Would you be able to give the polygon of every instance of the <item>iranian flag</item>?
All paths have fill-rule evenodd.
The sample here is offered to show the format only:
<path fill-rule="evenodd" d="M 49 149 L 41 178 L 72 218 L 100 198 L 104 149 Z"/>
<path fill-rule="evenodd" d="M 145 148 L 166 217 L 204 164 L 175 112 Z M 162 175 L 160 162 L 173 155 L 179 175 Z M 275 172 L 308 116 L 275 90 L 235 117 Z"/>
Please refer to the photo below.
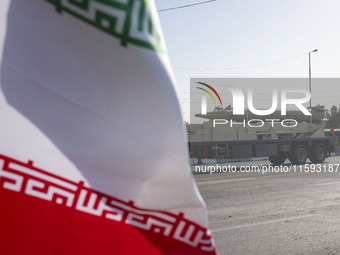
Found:
<path fill-rule="evenodd" d="M 174 88 L 174 81 L 157 15 L 153 1 L 131 0 L 0 0 L 1 91 L 0 97 L 0 254 L 216 254 L 211 235 L 207 227 L 207 216 L 205 206 L 191 178 L 188 163 L 188 156 L 180 110 Z"/>

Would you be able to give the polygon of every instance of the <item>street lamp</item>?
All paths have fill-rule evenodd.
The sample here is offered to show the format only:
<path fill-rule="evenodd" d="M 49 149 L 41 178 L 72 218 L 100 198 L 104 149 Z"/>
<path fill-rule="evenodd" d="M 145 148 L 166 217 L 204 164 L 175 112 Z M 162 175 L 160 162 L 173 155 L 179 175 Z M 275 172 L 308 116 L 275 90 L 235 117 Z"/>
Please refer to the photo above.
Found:
<path fill-rule="evenodd" d="M 312 91 L 311 90 L 311 53 L 316 52 L 319 50 L 317 49 L 314 50 L 310 52 L 309 53 L 309 87 L 310 95 Z M 312 100 L 311 98 L 310 101 L 310 107 L 311 109 Z"/>

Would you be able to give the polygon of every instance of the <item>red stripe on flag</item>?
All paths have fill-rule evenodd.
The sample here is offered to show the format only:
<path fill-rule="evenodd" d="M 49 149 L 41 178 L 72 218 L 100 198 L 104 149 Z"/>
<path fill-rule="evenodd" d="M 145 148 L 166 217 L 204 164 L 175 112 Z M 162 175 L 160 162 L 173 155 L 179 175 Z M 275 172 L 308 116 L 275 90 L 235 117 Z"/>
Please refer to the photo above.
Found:
<path fill-rule="evenodd" d="M 63 254 L 77 254 L 83 252 L 89 254 L 106 254 L 111 252 L 113 248 L 119 250 L 114 254 L 173 254 L 211 254 L 215 254 L 211 236 L 207 234 L 207 230 L 197 224 L 186 219 L 182 213 L 177 215 L 168 212 L 145 209 L 134 206 L 132 201 L 126 202 L 84 186 L 82 182 L 76 183 L 49 173 L 33 166 L 32 162 L 24 163 L 8 157 L 0 155 L 0 207 L 0 221 L 1 231 L 0 238 L 6 244 L 0 247 L 0 254 L 16 253 L 39 254 L 47 254 L 53 251 L 59 251 Z M 21 245 L 15 246 L 15 242 Z"/>

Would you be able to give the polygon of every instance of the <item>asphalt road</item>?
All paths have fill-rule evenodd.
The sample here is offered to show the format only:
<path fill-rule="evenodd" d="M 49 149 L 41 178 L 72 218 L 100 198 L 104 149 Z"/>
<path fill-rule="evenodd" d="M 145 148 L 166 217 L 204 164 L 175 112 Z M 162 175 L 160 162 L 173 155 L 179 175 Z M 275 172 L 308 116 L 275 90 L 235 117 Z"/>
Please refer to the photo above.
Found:
<path fill-rule="evenodd" d="M 290 164 L 286 164 L 286 170 L 290 167 L 291 172 L 255 173 L 240 172 L 242 166 L 255 166 L 268 165 L 270 161 L 260 161 L 237 163 L 230 164 L 237 167 L 236 172 L 214 173 L 195 173 L 195 167 L 192 166 L 195 180 L 208 208 L 209 225 L 216 243 L 217 248 L 220 254 L 244 255 L 251 254 L 340 254 L 340 168 L 335 165 L 340 163 L 340 157 L 326 158 L 326 162 L 318 166 L 311 164 L 295 169 Z M 319 172 L 310 172 L 316 166 Z M 220 166 L 228 166 L 229 164 L 221 164 Z"/>

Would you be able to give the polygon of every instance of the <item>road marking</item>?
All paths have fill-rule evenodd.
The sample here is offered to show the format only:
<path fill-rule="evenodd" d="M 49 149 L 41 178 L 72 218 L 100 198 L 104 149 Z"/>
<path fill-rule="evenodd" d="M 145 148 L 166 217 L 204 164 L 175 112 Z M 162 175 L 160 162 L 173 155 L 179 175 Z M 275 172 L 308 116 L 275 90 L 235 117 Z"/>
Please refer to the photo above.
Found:
<path fill-rule="evenodd" d="M 211 181 L 220 179 L 226 176 L 226 173 L 216 173 L 214 174 L 210 174 L 206 176 L 203 177 L 199 176 L 195 176 L 194 174 L 194 179 L 199 182 L 206 181 L 210 180 Z M 236 179 L 241 178 L 243 177 L 244 179 L 245 174 L 243 173 L 239 174 L 236 174 L 229 176 Z M 261 176 L 267 176 L 260 173 L 254 173 L 257 174 L 261 174 Z M 248 177 L 251 178 L 253 177 Z"/>
<path fill-rule="evenodd" d="M 330 183 L 325 183 L 317 184 L 314 186 L 322 186 L 327 185 L 340 184 L 340 182 L 328 182 Z"/>
<path fill-rule="evenodd" d="M 209 184 L 226 183 L 232 182 L 247 181 L 260 179 L 269 178 L 279 177 L 283 176 L 300 175 L 304 174 L 306 175 L 310 173 L 301 172 L 303 173 L 289 173 L 281 174 L 267 175 L 263 175 L 256 177 L 251 177 L 228 179 L 214 181 L 202 182 L 196 182 L 197 186 Z"/>
<path fill-rule="evenodd" d="M 242 225 L 233 227 L 226 228 L 214 230 L 211 230 L 213 233 L 225 231 L 238 229 L 243 228 L 250 227 L 267 224 L 276 223 L 278 222 L 292 220 L 306 218 L 310 217 L 319 216 L 319 214 L 311 214 L 307 215 L 299 216 L 287 218 L 282 219 L 274 220 L 263 222 L 251 224 Z"/>
<path fill-rule="evenodd" d="M 245 181 L 259 179 L 265 177 L 263 176 L 261 177 L 256 177 L 242 178 L 221 180 L 213 181 L 203 182 L 199 182 L 195 184 L 199 185 L 212 184 L 221 183 L 236 182 L 241 181 Z"/>

